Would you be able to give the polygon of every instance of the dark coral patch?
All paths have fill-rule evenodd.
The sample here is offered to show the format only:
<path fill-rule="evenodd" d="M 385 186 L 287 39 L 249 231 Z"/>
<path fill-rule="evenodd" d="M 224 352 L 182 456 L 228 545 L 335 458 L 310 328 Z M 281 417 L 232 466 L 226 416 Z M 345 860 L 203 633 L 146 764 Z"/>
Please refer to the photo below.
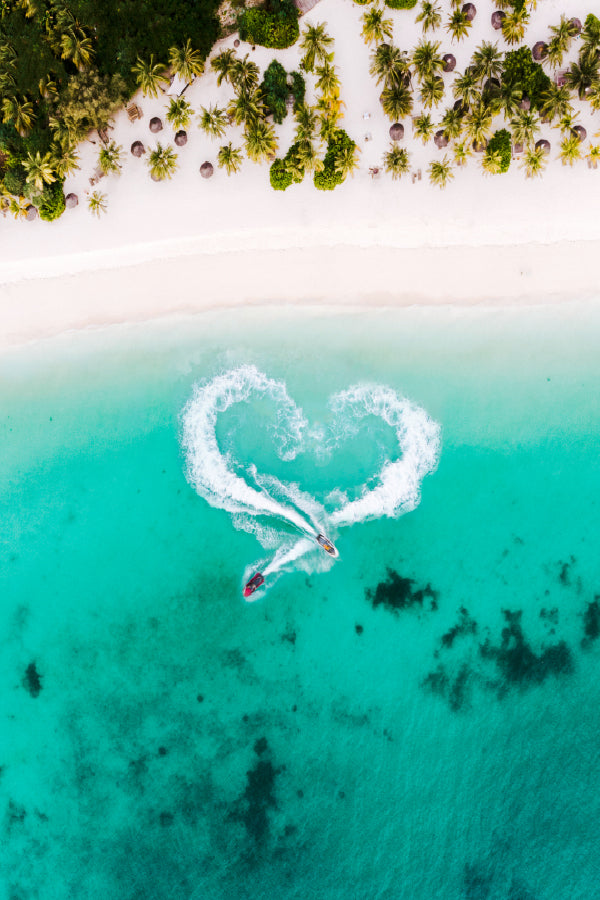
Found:
<path fill-rule="evenodd" d="M 365 590 L 367 598 L 376 609 L 380 605 L 389 610 L 395 612 L 416 607 L 423 609 L 426 601 L 429 600 L 429 608 L 433 610 L 437 609 L 437 593 L 429 583 L 423 588 L 414 588 L 415 583 L 413 579 L 403 577 L 396 571 L 388 567 L 386 580 L 379 583 L 374 591 L 370 589 Z"/>
<path fill-rule="evenodd" d="M 35 698 L 38 697 L 42 689 L 42 683 L 41 676 L 37 669 L 35 661 L 28 665 L 23 678 L 23 685 L 30 695 Z"/>
<path fill-rule="evenodd" d="M 477 865 L 467 864 L 464 871 L 463 882 L 464 897 L 468 900 L 487 900 L 491 893 L 493 877 L 485 866 Z"/>
<path fill-rule="evenodd" d="M 568 675 L 574 671 L 573 657 L 570 649 L 564 640 L 543 649 L 537 655 L 525 638 L 521 623 L 521 611 L 513 612 L 504 609 L 503 613 L 507 624 L 502 630 L 500 646 L 493 646 L 488 638 L 480 647 L 481 658 L 494 660 L 503 677 L 505 684 L 525 686 L 532 684 L 540 684 L 550 676 Z"/>
<path fill-rule="evenodd" d="M 260 758 L 252 770 L 247 771 L 247 783 L 244 796 L 247 806 L 242 818 L 248 834 L 258 845 L 264 843 L 269 833 L 269 826 L 268 809 L 276 807 L 275 788 L 275 778 L 278 773 L 270 760 Z"/>
<path fill-rule="evenodd" d="M 357 635 L 359 635 L 363 634 L 364 629 L 362 625 L 360 624 L 355 624 L 355 631 Z"/>
<path fill-rule="evenodd" d="M 587 648 L 593 642 L 597 640 L 600 635 L 600 595 L 596 595 L 593 601 L 589 602 L 586 607 L 583 617 L 584 633 L 584 637 L 582 641 L 582 646 Z"/>
<path fill-rule="evenodd" d="M 442 636 L 441 641 L 442 646 L 447 649 L 451 648 L 458 637 L 477 633 L 477 623 L 469 614 L 465 607 L 459 608 L 459 621 L 447 632 Z"/>
<path fill-rule="evenodd" d="M 460 711 L 469 705 L 472 676 L 472 671 L 467 664 L 463 663 L 455 675 L 451 675 L 445 667 L 440 664 L 434 672 L 429 673 L 421 683 L 421 687 L 443 698 L 454 712 Z"/>

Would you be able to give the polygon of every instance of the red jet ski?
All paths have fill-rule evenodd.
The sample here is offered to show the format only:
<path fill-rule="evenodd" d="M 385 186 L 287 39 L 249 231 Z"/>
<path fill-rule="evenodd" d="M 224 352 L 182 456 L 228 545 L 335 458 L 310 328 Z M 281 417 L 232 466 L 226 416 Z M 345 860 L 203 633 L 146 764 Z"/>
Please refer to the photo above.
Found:
<path fill-rule="evenodd" d="M 264 584 L 264 578 L 260 572 L 258 572 L 248 581 L 243 590 L 243 594 L 244 598 L 248 598 L 259 588 Z"/>
<path fill-rule="evenodd" d="M 318 534 L 316 539 L 320 546 L 330 555 L 336 559 L 339 555 L 337 550 L 331 541 L 324 535 L 321 533 Z"/>

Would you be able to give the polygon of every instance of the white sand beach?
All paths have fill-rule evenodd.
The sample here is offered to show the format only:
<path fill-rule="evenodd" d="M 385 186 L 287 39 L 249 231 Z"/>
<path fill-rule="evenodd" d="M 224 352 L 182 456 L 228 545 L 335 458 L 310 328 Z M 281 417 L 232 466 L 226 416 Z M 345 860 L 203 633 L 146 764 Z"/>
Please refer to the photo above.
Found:
<path fill-rule="evenodd" d="M 598 294 L 597 262 L 600 248 L 600 170 L 589 169 L 584 158 L 569 168 L 558 160 L 559 131 L 543 124 L 541 136 L 552 142 L 550 162 L 542 178 L 527 179 L 516 158 L 505 175 L 485 177 L 475 154 L 443 191 L 427 182 L 427 164 L 445 153 L 412 138 L 410 119 L 405 120 L 405 140 L 415 177 L 394 181 L 383 171 L 373 180 L 368 169 L 379 166 L 389 145 L 389 121 L 381 110 L 378 87 L 368 73 L 370 49 L 362 40 L 360 20 L 365 8 L 347 0 L 322 0 L 300 22 L 325 22 L 333 39 L 345 107 L 341 124 L 361 148 L 359 170 L 333 192 L 316 191 L 309 176 L 283 193 L 271 190 L 268 166 L 245 161 L 240 174 L 229 177 L 215 163 L 221 140 L 210 141 L 194 124 L 189 128 L 187 145 L 178 149 L 178 170 L 171 181 L 151 182 L 145 160 L 130 155 L 132 141 L 141 140 L 150 151 L 158 141 L 172 143 L 173 133 L 164 116 L 169 98 L 136 98 L 144 117 L 132 124 L 122 110 L 109 136 L 128 151 L 121 175 L 104 177 L 97 187 L 106 195 L 108 212 L 97 220 L 86 208 L 91 176 L 97 164 L 98 145 L 88 141 L 81 148 L 81 169 L 66 180 L 65 191 L 77 193 L 80 204 L 53 223 L 0 220 L 0 348 L 73 329 L 196 311 L 221 304 L 302 302 L 373 303 L 541 301 Z M 442 28 L 430 36 L 457 57 L 457 71 L 462 71 L 481 40 L 497 40 L 501 49 L 509 49 L 489 22 L 494 4 L 481 0 L 468 39 L 454 43 Z M 233 92 L 225 83 L 219 87 L 210 65 L 184 94 L 195 110 L 213 103 L 225 106 Z M 544 0 L 533 13 L 524 41 L 532 47 L 566 11 L 557 0 Z M 422 36 L 414 11 L 387 11 L 394 24 L 394 43 L 409 51 Z M 249 52 L 262 71 L 274 56 L 290 71 L 298 67 L 298 46 L 279 52 L 242 44 L 238 53 Z M 600 117 L 575 98 L 573 103 L 587 132 L 583 155 L 600 127 Z M 294 124 L 291 114 L 277 130 L 281 156 L 291 144 Z M 566 12 L 583 20 L 592 7 L 590 0 L 570 0 Z M 437 122 L 452 99 L 451 76 L 445 74 L 446 98 L 432 116 Z M 213 178 L 201 179 L 198 169 L 206 159 L 215 166 Z M 165 124 L 159 136 L 150 134 L 148 124 L 158 114 Z M 226 139 L 241 147 L 241 128 L 230 127 Z M 234 34 L 214 47 L 212 55 L 233 44 Z M 577 39 L 564 65 L 577 57 Z M 444 20 L 451 2 L 443 0 Z M 309 101 L 313 83 L 307 79 Z"/>

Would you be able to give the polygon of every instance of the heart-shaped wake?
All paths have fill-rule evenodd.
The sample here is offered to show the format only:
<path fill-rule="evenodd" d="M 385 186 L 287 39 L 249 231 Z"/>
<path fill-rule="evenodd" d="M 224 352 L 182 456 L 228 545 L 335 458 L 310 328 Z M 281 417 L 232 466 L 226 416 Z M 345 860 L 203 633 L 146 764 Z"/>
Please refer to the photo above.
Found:
<path fill-rule="evenodd" d="M 436 468 L 440 450 L 440 426 L 424 411 L 385 385 L 359 384 L 331 396 L 328 403 L 333 419 L 329 429 L 319 431 L 320 447 L 332 452 L 348 434 L 355 433 L 364 417 L 377 416 L 393 430 L 398 444 L 398 458 L 387 459 L 374 477 L 374 487 L 363 485 L 354 499 L 349 499 L 340 490 L 331 492 L 323 503 L 296 484 L 284 482 L 274 476 L 258 473 L 252 462 L 244 464 L 220 452 L 216 431 L 218 415 L 237 403 L 267 398 L 277 406 L 277 423 L 272 435 L 275 448 L 281 460 L 291 461 L 316 439 L 302 411 L 290 397 L 284 383 L 270 378 L 250 364 L 226 372 L 197 387 L 182 416 L 182 442 L 186 454 L 188 479 L 197 492 L 213 506 L 227 510 L 231 515 L 234 526 L 255 533 L 262 545 L 276 550 L 274 559 L 261 570 L 263 579 L 300 565 L 308 571 L 324 567 L 328 558 L 316 542 L 317 535 L 379 517 L 395 517 L 414 509 L 419 504 L 421 483 L 425 475 Z M 258 489 L 233 470 L 243 470 Z"/>

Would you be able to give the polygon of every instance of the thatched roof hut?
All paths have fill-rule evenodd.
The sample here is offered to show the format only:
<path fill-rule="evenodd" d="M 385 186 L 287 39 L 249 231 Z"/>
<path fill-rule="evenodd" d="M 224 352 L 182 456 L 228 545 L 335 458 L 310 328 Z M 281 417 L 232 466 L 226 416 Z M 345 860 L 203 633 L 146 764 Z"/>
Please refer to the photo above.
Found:
<path fill-rule="evenodd" d="M 506 12 L 496 10 L 491 17 L 491 23 L 494 30 L 501 30 L 503 21 L 506 17 Z"/>
<path fill-rule="evenodd" d="M 435 135 L 434 142 L 437 148 L 441 149 L 445 148 L 448 144 L 448 139 L 443 130 L 438 130 Z"/>
<path fill-rule="evenodd" d="M 545 154 L 549 154 L 551 149 L 551 145 L 549 141 L 545 139 L 539 139 L 535 144 L 535 149 L 539 149 L 542 148 Z"/>
<path fill-rule="evenodd" d="M 583 27 L 580 19 L 576 17 L 572 17 L 569 21 L 575 35 L 579 35 L 581 32 Z"/>
<path fill-rule="evenodd" d="M 163 128 L 162 120 L 158 117 L 154 117 L 150 120 L 149 127 L 151 132 L 156 133 L 160 132 Z"/>
<path fill-rule="evenodd" d="M 452 53 L 448 53 L 443 56 L 443 60 L 444 64 L 443 67 L 443 71 L 446 73 L 452 72 L 456 66 L 456 58 Z"/>
<path fill-rule="evenodd" d="M 213 165 L 210 162 L 206 161 L 200 166 L 200 173 L 203 178 L 208 179 L 213 175 L 214 171 Z"/>
<path fill-rule="evenodd" d="M 468 21 L 473 21 L 476 15 L 477 11 L 475 5 L 469 2 L 464 4 L 462 8 L 462 12 L 467 16 Z"/>
<path fill-rule="evenodd" d="M 392 141 L 398 141 L 403 139 L 404 135 L 404 126 L 400 123 L 395 123 L 390 127 L 389 131 L 389 135 Z"/>
<path fill-rule="evenodd" d="M 77 207 L 78 203 L 78 196 L 74 193 L 68 193 L 65 198 L 65 204 L 66 208 L 73 208 Z"/>
<path fill-rule="evenodd" d="M 38 211 L 36 207 L 30 204 L 26 209 L 26 216 L 27 221 L 32 221 L 38 218 Z"/>
<path fill-rule="evenodd" d="M 179 130 L 175 136 L 174 141 L 177 146 L 184 146 L 187 142 L 187 134 L 185 130 Z"/>
<path fill-rule="evenodd" d="M 137 140 L 132 143 L 131 148 L 131 152 L 134 157 L 141 157 L 145 153 L 145 149 L 144 145 L 141 141 Z"/>
<path fill-rule="evenodd" d="M 535 43 L 532 49 L 532 55 L 534 60 L 538 62 L 545 58 L 547 51 L 547 43 L 543 41 L 539 41 Z"/>
<path fill-rule="evenodd" d="M 587 131 L 582 125 L 578 125 L 573 128 L 574 135 L 575 133 L 581 142 L 585 141 L 587 137 Z"/>

